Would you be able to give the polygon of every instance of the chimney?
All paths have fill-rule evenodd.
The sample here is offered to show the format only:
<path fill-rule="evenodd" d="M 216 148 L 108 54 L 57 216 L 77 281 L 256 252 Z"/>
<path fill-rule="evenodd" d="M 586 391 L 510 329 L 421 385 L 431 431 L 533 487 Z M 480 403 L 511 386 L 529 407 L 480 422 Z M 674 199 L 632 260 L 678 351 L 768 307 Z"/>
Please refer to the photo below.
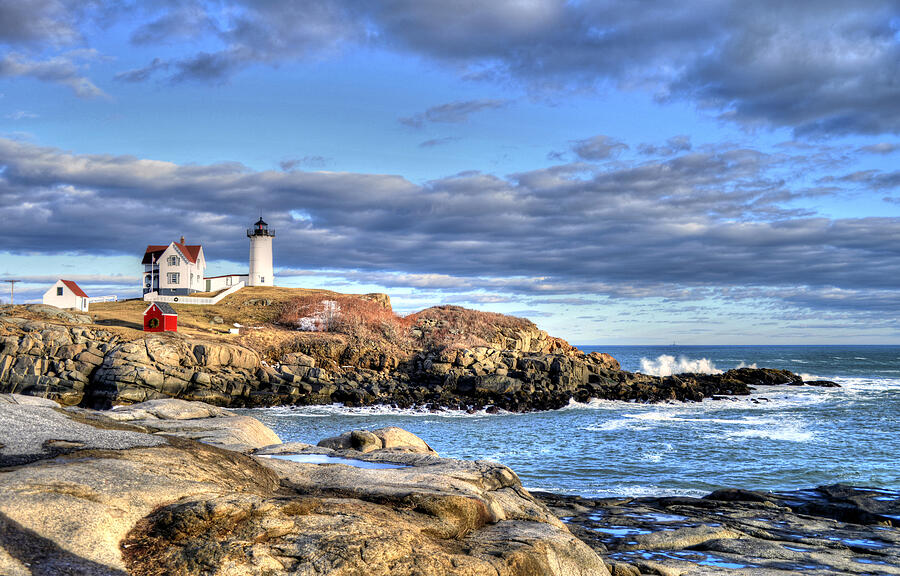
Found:
<path fill-rule="evenodd" d="M 185 243 L 185 239 L 183 235 L 182 235 L 180 239 L 180 244 L 184 245 Z"/>

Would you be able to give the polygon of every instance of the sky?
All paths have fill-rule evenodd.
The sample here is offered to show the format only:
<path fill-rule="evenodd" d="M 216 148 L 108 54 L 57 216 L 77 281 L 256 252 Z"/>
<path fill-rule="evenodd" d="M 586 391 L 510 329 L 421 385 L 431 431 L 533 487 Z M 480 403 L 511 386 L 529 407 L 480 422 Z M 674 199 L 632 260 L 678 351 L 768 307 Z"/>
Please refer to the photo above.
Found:
<path fill-rule="evenodd" d="M 885 1 L 734 1 L 382 0 L 113 2 L 82 0 L 0 0 L 0 278 L 17 278 L 16 302 L 36 301 L 58 277 L 75 280 L 92 296 L 138 297 L 144 248 L 184 238 L 204 246 L 209 274 L 246 273 L 249 249 L 245 231 L 261 214 L 276 232 L 274 247 L 277 285 L 388 293 L 402 315 L 437 304 L 453 304 L 528 317 L 545 330 L 579 344 L 900 344 L 900 3 Z M 0 284 L 0 301 L 9 302 L 7 284 Z"/>

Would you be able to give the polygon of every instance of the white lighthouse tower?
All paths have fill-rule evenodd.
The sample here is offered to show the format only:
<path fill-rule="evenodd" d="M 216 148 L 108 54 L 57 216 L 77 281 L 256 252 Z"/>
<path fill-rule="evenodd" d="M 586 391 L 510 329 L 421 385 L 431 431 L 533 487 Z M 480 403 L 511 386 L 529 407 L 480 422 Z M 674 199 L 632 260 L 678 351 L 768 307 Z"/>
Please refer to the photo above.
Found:
<path fill-rule="evenodd" d="M 272 247 L 273 238 L 275 234 L 274 230 L 269 230 L 267 225 L 261 217 L 255 224 L 253 228 L 247 230 L 247 235 L 250 239 L 250 253 L 248 286 L 274 286 L 273 254 Z"/>

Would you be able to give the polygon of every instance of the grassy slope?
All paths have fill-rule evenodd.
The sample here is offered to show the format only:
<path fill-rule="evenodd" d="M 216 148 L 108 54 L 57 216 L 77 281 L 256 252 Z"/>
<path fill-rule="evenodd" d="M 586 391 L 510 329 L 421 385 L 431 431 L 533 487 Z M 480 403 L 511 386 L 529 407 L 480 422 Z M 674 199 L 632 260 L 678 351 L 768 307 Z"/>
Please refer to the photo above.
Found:
<path fill-rule="evenodd" d="M 214 306 L 201 306 L 189 304 L 171 304 L 178 314 L 178 331 L 188 336 L 234 340 L 234 336 L 227 332 L 236 323 L 246 326 L 264 326 L 268 329 L 273 329 L 271 324 L 281 311 L 281 305 L 292 298 L 307 294 L 320 294 L 324 296 L 337 293 L 326 290 L 308 290 L 304 288 L 283 288 L 259 286 L 244 288 L 225 298 Z M 91 305 L 90 314 L 94 319 L 95 324 L 120 328 L 137 338 L 142 337 L 143 315 L 149 304 L 141 300 L 124 300 L 120 302 L 105 302 Z M 222 318 L 223 324 L 213 324 L 212 319 L 217 316 Z"/>
<path fill-rule="evenodd" d="M 178 335 L 187 337 L 210 339 L 237 344 L 256 350 L 264 360 L 275 361 L 285 352 L 306 351 L 319 358 L 331 358 L 335 362 L 355 362 L 341 352 L 349 346 L 356 351 L 350 356 L 356 360 L 356 354 L 384 354 L 402 360 L 415 350 L 428 346 L 467 347 L 509 343 L 523 332 L 534 333 L 538 329 L 529 320 L 450 306 L 431 308 L 395 321 L 373 312 L 370 304 L 359 308 L 346 300 L 358 298 L 377 302 L 390 311 L 390 301 L 386 295 L 347 295 L 325 290 L 273 287 L 246 287 L 211 306 L 172 304 L 178 314 Z M 330 332 L 298 332 L 275 323 L 288 303 L 304 296 L 342 301 L 341 306 L 360 324 L 347 329 Z M 129 340 L 143 338 L 142 316 L 149 304 L 140 299 L 117 302 L 92 304 L 89 310 L 95 324 L 106 327 Z M 235 322 L 245 327 L 240 335 L 228 334 Z M 421 330 L 418 339 L 411 340 L 409 329 L 415 326 Z M 571 349 L 564 341 L 558 340 L 562 349 Z M 222 323 L 213 323 L 214 317 L 221 317 Z M 391 324 L 395 330 L 385 330 L 386 324 Z"/>

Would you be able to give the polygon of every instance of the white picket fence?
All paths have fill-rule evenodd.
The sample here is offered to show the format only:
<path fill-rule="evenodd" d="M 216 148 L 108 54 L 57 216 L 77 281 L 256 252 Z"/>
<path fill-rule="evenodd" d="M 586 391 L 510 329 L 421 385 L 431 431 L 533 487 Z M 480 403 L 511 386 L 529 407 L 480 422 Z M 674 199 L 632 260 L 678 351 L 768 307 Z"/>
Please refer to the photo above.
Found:
<path fill-rule="evenodd" d="M 89 297 L 89 303 L 115 302 L 119 301 L 117 295 L 105 295 L 107 296 Z"/>
<path fill-rule="evenodd" d="M 166 296 L 160 295 L 156 292 L 152 292 L 145 294 L 143 298 L 145 301 L 162 302 L 166 302 L 179 304 L 202 305 L 213 305 L 217 303 L 227 296 L 236 292 L 245 286 L 245 282 L 240 282 L 213 297 L 172 296 Z"/>

